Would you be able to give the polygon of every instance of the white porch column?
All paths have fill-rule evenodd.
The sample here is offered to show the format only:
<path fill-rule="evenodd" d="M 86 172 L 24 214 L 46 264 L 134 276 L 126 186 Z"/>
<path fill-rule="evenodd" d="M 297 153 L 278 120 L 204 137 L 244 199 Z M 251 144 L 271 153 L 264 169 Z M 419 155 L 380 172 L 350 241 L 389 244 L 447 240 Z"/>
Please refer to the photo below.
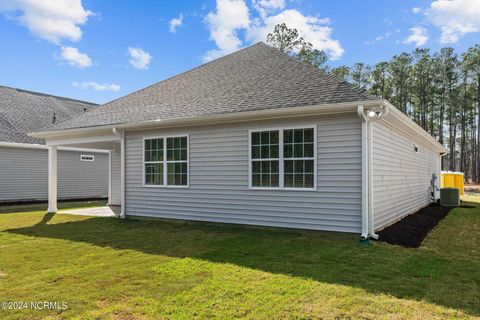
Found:
<path fill-rule="evenodd" d="M 112 203 L 112 151 L 109 151 L 108 156 L 108 201 L 107 205 L 111 205 Z"/>
<path fill-rule="evenodd" d="M 123 131 L 121 134 L 121 144 L 120 148 L 121 148 L 120 152 L 121 160 L 121 210 L 120 217 L 124 219 L 126 214 L 126 210 L 125 206 L 126 202 L 125 195 L 126 197 L 125 184 L 126 183 L 125 178 L 125 136 Z"/>
<path fill-rule="evenodd" d="M 57 213 L 57 146 L 49 146 L 48 151 L 48 208 L 47 213 Z"/>

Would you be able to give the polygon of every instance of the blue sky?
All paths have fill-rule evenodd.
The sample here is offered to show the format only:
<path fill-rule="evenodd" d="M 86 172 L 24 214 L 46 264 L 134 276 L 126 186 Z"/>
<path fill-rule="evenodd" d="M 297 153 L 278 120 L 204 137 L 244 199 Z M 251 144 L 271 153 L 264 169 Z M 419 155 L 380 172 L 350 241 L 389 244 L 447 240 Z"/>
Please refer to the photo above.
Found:
<path fill-rule="evenodd" d="M 211 0 L 207 1 L 87 0 L 0 0 L 0 84 L 100 103 L 109 101 L 264 39 L 276 23 L 285 22 L 291 27 L 296 27 L 304 37 L 318 48 L 326 51 L 330 57 L 329 65 L 351 64 L 360 61 L 372 64 L 387 59 L 403 51 L 413 51 L 417 46 L 437 50 L 443 46 L 452 46 L 460 53 L 480 40 L 480 0 L 383 0 L 316 1 L 310 0 Z"/>

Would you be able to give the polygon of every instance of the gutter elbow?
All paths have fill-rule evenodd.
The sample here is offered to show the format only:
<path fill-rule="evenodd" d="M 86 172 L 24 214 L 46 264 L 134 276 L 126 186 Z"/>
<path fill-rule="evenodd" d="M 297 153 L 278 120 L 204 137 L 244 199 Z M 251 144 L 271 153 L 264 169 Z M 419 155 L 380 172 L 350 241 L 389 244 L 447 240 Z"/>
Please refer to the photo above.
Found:
<path fill-rule="evenodd" d="M 113 128 L 112 129 L 113 136 L 114 135 L 118 137 L 122 138 L 122 133 L 118 131 L 119 130 L 115 127 Z"/>
<path fill-rule="evenodd" d="M 357 114 L 359 118 L 363 121 L 366 121 L 366 117 L 364 113 L 364 107 L 363 105 L 359 105 L 358 107 L 357 105 Z"/>
<path fill-rule="evenodd" d="M 383 111 L 381 115 L 381 117 L 384 117 L 388 115 L 389 111 L 389 106 L 387 105 L 383 105 Z"/>

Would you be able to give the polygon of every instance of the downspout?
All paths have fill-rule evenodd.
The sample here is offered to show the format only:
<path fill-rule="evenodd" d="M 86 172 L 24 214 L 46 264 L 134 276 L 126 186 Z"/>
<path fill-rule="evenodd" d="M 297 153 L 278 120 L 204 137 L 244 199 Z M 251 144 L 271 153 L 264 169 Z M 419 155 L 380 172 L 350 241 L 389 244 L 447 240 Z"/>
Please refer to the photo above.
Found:
<path fill-rule="evenodd" d="M 368 136 L 367 134 L 368 144 L 367 142 L 368 148 L 368 232 L 370 237 L 376 240 L 380 237 L 374 232 L 373 209 L 373 147 L 372 149 L 373 139 L 372 120 L 366 122 L 367 126 Z"/>
<path fill-rule="evenodd" d="M 372 122 L 385 117 L 388 113 L 388 105 L 381 105 L 383 106 L 365 108 L 362 106 L 357 106 L 357 114 L 362 122 L 362 228 L 361 241 L 368 241 L 369 238 L 378 239 L 378 235 L 374 231 L 373 197 L 373 137 Z"/>
<path fill-rule="evenodd" d="M 112 133 L 116 136 L 120 138 L 121 145 L 120 146 L 120 156 L 121 166 L 120 170 L 121 176 L 121 207 L 120 218 L 125 218 L 125 205 L 126 201 L 125 200 L 125 196 L 126 192 L 125 191 L 125 136 L 123 131 L 119 132 L 117 128 L 113 128 Z"/>
<path fill-rule="evenodd" d="M 362 160 L 362 187 L 361 191 L 362 195 L 362 222 L 361 237 L 361 241 L 368 241 L 368 203 L 368 199 L 369 199 L 367 190 L 368 190 L 368 162 L 367 158 L 368 152 L 367 125 L 367 119 L 364 113 L 364 106 L 357 106 L 357 114 L 361 121 L 361 128 Z"/>

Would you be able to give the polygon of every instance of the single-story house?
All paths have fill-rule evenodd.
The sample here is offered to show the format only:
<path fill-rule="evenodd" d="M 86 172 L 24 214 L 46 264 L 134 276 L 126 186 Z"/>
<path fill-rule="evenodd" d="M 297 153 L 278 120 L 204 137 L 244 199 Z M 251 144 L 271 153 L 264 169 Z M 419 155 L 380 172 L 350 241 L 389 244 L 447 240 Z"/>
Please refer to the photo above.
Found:
<path fill-rule="evenodd" d="M 48 149 L 43 139 L 34 138 L 29 136 L 29 132 L 41 130 L 54 122 L 61 122 L 75 115 L 83 113 L 97 106 L 90 103 L 13 88 L 0 86 L 0 202 L 10 202 L 48 200 Z M 58 154 L 59 189 L 58 198 L 63 199 L 98 198 L 108 196 L 108 172 L 109 152 L 105 150 L 96 150 L 62 147 Z"/>
<path fill-rule="evenodd" d="M 363 238 L 375 237 L 375 231 L 430 203 L 438 196 L 432 184 L 438 186 L 441 156 L 447 151 L 436 140 L 391 104 L 263 43 L 259 43 L 133 93 L 36 133 L 34 137 L 45 139 L 50 151 L 50 211 L 56 211 L 56 150 L 61 146 L 97 148 L 112 151 L 112 179 L 121 183 L 112 183 L 112 195 L 121 200 L 121 216 L 142 216 L 360 233 Z"/>

